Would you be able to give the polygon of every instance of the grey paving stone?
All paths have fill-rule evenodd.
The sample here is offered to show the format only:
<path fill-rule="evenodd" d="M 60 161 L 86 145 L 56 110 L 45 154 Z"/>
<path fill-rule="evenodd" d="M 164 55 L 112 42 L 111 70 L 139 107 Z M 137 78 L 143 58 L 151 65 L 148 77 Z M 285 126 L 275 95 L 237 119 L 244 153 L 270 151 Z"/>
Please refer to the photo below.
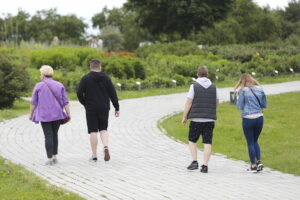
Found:
<path fill-rule="evenodd" d="M 87 199 L 254 199 L 299 199 L 300 193 L 300 177 L 283 173 L 266 168 L 263 173 L 255 174 L 246 173 L 247 163 L 230 159 L 223 155 L 213 155 L 211 159 L 208 174 L 203 174 L 198 171 L 188 172 L 186 168 L 190 161 L 190 155 L 187 146 L 168 137 L 157 126 L 158 121 L 166 116 L 183 110 L 186 93 L 126 100 L 121 101 L 121 118 L 114 118 L 111 111 L 109 123 L 111 161 L 106 164 L 103 160 L 102 146 L 99 144 L 99 162 L 93 163 L 87 161 L 91 154 L 85 119 L 85 112 L 82 106 L 76 102 L 71 102 L 72 121 L 65 125 L 61 126 L 59 133 L 59 164 L 55 166 L 44 166 L 46 155 L 44 147 L 44 137 L 40 126 L 29 121 L 27 116 L 23 116 L 0 123 L 0 155 L 30 170 L 51 183 L 77 193 Z M 300 81 L 268 85 L 263 86 L 267 95 L 271 95 L 295 91 L 300 91 Z M 219 89 L 221 101 L 229 101 L 229 92 L 232 88 Z M 199 150 L 199 160 L 203 155 Z"/>

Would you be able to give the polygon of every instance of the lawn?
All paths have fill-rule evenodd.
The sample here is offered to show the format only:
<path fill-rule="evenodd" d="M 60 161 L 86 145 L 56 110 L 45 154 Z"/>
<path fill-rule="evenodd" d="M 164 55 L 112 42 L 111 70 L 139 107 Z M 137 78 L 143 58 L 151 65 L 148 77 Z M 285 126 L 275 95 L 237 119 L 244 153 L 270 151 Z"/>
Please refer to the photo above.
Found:
<path fill-rule="evenodd" d="M 75 194 L 49 184 L 47 181 L 41 179 L 32 173 L 25 169 L 12 163 L 7 160 L 0 157 L 0 199 L 3 200 L 82 200 L 84 199 Z"/>
<path fill-rule="evenodd" d="M 27 113 L 29 112 L 29 102 L 21 99 L 20 100 L 16 100 L 13 107 L 9 109 L 0 109 L 0 122 L 1 122 L 8 119 L 14 118 Z"/>
<path fill-rule="evenodd" d="M 284 172 L 294 174 L 300 176 L 300 134 L 298 117 L 300 116 L 300 105 L 299 101 L 300 97 L 300 93 L 298 92 L 267 97 L 268 103 L 268 107 L 264 112 L 264 127 L 259 140 L 261 146 L 262 160 L 265 166 Z M 218 118 L 214 132 L 213 145 L 213 152 L 227 155 L 228 157 L 249 162 L 246 142 L 242 131 L 240 113 L 235 106 L 229 105 L 227 102 L 219 105 L 217 112 Z M 188 125 L 184 127 L 181 124 L 182 112 L 163 121 L 158 125 L 167 131 L 167 134 L 177 140 L 187 143 Z M 202 149 L 202 144 L 198 142 L 198 147 Z"/>

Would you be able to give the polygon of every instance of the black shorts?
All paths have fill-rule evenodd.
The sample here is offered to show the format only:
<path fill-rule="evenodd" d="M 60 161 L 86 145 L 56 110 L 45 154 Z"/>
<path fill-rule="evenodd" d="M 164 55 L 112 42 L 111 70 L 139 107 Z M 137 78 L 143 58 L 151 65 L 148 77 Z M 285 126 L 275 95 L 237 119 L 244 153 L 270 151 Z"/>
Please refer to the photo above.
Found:
<path fill-rule="evenodd" d="M 215 124 L 214 122 L 196 122 L 192 121 L 190 122 L 189 131 L 189 141 L 196 143 L 201 135 L 202 135 L 202 143 L 205 144 L 212 144 L 213 131 Z"/>
<path fill-rule="evenodd" d="M 86 113 L 86 118 L 88 130 L 89 135 L 92 132 L 96 132 L 100 131 L 107 130 L 108 124 L 109 111 L 104 111 L 106 112 L 101 111 L 103 112 L 91 113 Z"/>

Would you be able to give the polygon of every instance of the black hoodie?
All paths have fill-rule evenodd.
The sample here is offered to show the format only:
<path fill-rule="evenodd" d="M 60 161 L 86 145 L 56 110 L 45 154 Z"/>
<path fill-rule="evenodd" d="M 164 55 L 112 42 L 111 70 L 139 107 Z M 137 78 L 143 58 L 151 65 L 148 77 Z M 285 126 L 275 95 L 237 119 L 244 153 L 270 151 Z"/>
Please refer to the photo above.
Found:
<path fill-rule="evenodd" d="M 118 99 L 115 88 L 114 87 L 111 80 L 105 73 L 101 72 L 94 72 L 92 71 L 84 76 L 81 80 L 78 87 L 77 92 L 77 96 L 81 104 L 85 106 L 86 112 L 91 113 L 99 112 L 103 111 L 105 112 L 109 110 L 110 108 L 110 104 L 109 99 L 111 100 L 116 111 L 119 111 L 119 106 Z"/>

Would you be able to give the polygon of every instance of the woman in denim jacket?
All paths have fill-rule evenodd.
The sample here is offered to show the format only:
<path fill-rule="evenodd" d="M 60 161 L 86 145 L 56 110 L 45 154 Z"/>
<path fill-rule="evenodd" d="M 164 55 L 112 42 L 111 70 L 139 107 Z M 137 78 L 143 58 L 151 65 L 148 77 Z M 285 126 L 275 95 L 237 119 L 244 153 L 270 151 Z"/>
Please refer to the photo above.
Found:
<path fill-rule="evenodd" d="M 262 171 L 263 165 L 261 161 L 260 148 L 258 143 L 258 139 L 263 127 L 263 114 L 262 109 L 267 107 L 266 96 L 262 88 L 259 84 L 251 75 L 247 74 L 243 74 L 235 87 L 235 93 L 239 88 L 238 95 L 238 100 L 237 105 L 238 109 L 242 110 L 241 118 L 243 118 L 242 125 L 245 137 L 247 141 L 248 147 L 248 151 L 251 163 L 250 169 L 247 171 L 252 172 Z"/>

